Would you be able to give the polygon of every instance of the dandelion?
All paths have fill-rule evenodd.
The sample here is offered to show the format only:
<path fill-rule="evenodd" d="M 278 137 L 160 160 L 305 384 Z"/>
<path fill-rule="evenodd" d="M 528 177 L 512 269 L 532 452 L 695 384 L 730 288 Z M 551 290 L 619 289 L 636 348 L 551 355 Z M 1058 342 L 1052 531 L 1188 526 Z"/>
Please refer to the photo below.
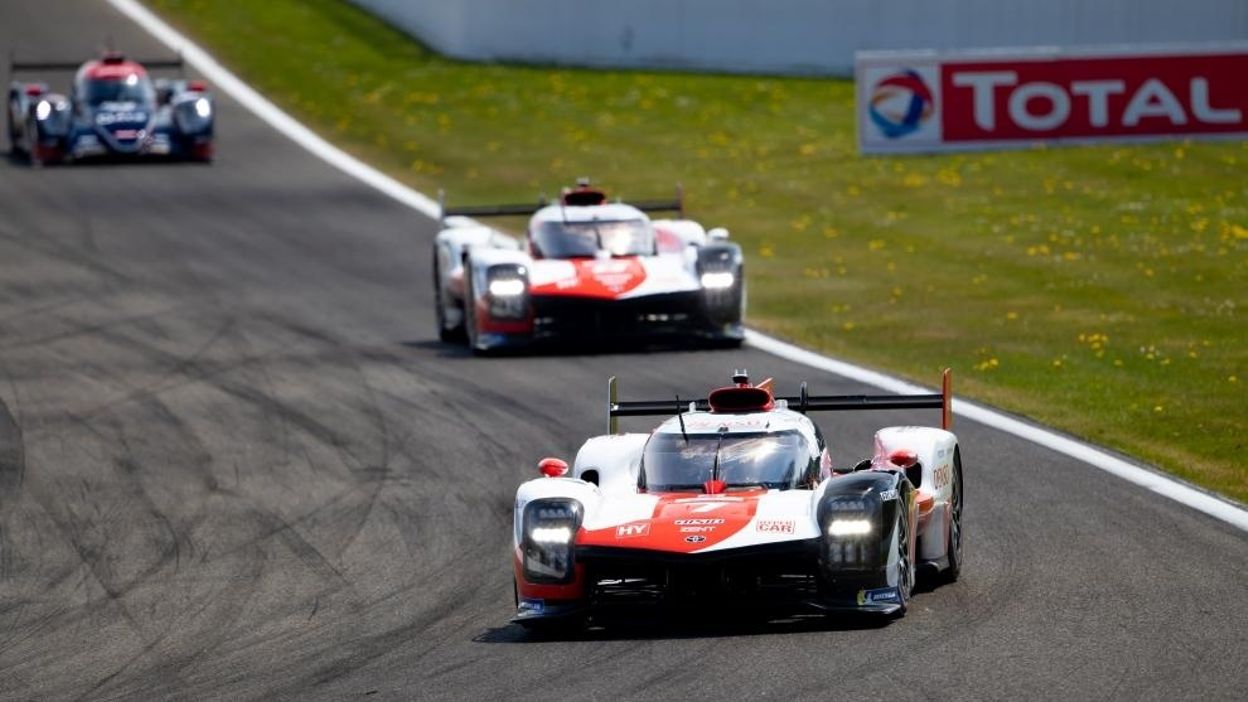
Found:
<path fill-rule="evenodd" d="M 833 239 L 838 237 L 840 233 L 838 229 L 834 227 L 828 226 L 823 229 L 823 236 L 826 238 Z"/>
<path fill-rule="evenodd" d="M 1014 311 L 1008 311 L 1005 316 L 1006 319 L 1012 321 L 1018 319 L 1018 313 Z"/>
<path fill-rule="evenodd" d="M 761 257 L 768 258 L 774 257 L 774 247 L 770 244 L 764 244 L 760 246 L 759 254 Z"/>
<path fill-rule="evenodd" d="M 1227 382 L 1230 383 L 1234 384 L 1238 382 L 1238 379 L 1236 375 L 1232 375 L 1227 377 Z"/>
<path fill-rule="evenodd" d="M 986 371 L 993 370 L 1000 366 L 997 358 L 991 357 L 975 365 L 974 369 L 981 372 Z"/>
<path fill-rule="evenodd" d="M 1160 413 L 1164 412 L 1164 406 L 1162 405 L 1155 405 L 1153 408 L 1153 412 L 1156 413 Z"/>
<path fill-rule="evenodd" d="M 849 332 L 855 329 L 856 325 L 853 321 L 847 321 L 842 324 L 842 329 L 847 332 Z"/>

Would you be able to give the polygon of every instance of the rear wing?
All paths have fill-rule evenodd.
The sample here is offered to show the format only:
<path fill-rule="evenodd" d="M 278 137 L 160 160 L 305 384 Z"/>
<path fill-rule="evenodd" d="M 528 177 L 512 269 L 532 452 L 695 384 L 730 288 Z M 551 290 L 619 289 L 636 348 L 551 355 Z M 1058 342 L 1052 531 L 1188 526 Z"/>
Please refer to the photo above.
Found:
<path fill-rule="evenodd" d="M 55 71 L 70 72 L 77 71 L 86 61 L 69 62 L 57 61 L 17 61 L 14 53 L 10 53 L 8 63 L 10 75 L 17 72 L 46 71 Z M 149 70 L 166 70 L 171 69 L 180 71 L 184 70 L 184 62 L 180 56 L 174 59 L 164 59 L 150 60 L 132 59 L 137 63 Z"/>
<path fill-rule="evenodd" d="M 773 398 L 785 401 L 789 409 L 803 413 L 825 411 L 925 409 L 941 409 L 941 428 L 947 430 L 952 427 L 952 370 L 947 368 L 942 372 L 941 393 L 898 395 L 809 395 L 806 381 L 801 384 L 799 395 Z M 608 379 L 608 434 L 618 434 L 618 417 L 659 416 L 670 416 L 687 411 L 710 411 L 709 399 L 682 401 L 677 397 L 672 400 L 618 401 L 618 380 L 614 376 Z M 769 384 L 765 382 L 758 387 Z"/>
<path fill-rule="evenodd" d="M 543 195 L 534 203 L 517 204 L 477 205 L 447 207 L 445 203 L 445 192 L 439 191 L 440 220 L 453 216 L 482 217 L 524 216 L 535 214 L 539 210 L 554 203 Z M 677 212 L 682 219 L 684 215 L 684 205 L 683 190 L 678 185 L 675 198 L 670 200 L 657 199 L 653 200 L 621 201 L 617 199 L 616 203 L 626 204 L 644 212 Z"/>

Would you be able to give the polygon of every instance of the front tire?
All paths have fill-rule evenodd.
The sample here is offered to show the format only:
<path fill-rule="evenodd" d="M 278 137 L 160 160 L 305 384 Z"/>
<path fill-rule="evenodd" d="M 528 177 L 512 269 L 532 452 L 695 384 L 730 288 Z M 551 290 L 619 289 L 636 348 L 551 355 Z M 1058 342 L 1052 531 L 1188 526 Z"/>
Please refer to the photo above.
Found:
<path fill-rule="evenodd" d="M 444 287 L 441 275 L 437 247 L 434 248 L 432 265 L 436 322 L 440 341 L 447 343 L 464 341 L 464 326 L 448 327 L 446 313 Z"/>
<path fill-rule="evenodd" d="M 464 319 L 465 335 L 469 349 L 475 354 L 479 355 L 483 353 L 482 349 L 478 346 L 479 342 L 479 333 L 476 306 L 475 290 L 473 286 L 473 273 L 468 261 L 465 261 L 464 266 L 465 271 L 464 312 Z"/>
<path fill-rule="evenodd" d="M 896 560 L 894 574 L 900 607 L 894 616 L 898 618 L 905 616 L 912 595 L 915 583 L 915 568 L 910 555 L 911 532 L 908 511 L 899 507 L 896 511 L 893 543 Z"/>

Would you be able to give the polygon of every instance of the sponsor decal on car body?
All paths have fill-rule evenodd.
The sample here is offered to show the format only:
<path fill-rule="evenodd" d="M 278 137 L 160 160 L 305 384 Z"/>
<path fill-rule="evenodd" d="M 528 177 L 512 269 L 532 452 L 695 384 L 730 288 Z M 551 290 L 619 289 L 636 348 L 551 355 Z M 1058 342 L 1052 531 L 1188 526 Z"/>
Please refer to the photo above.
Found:
<path fill-rule="evenodd" d="M 650 532 L 650 524 L 647 522 L 637 522 L 633 523 L 620 525 L 616 527 L 616 538 L 620 539 L 647 536 Z"/>
<path fill-rule="evenodd" d="M 794 520 L 788 519 L 761 519 L 756 522 L 756 532 L 765 533 L 794 534 L 796 530 L 796 524 Z"/>

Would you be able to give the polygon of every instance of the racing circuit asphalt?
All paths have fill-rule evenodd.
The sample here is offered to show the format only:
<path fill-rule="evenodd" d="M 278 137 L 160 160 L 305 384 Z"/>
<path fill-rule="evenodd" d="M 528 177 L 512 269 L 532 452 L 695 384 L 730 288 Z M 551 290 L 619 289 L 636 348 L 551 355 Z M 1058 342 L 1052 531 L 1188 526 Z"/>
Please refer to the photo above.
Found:
<path fill-rule="evenodd" d="M 0 699 L 310 698 L 459 699 L 1003 699 L 1240 699 L 1248 682 L 1248 540 L 1242 532 L 1065 457 L 965 421 L 957 425 L 966 464 L 968 556 L 963 581 L 918 595 L 907 618 L 879 629 L 823 623 L 748 625 L 721 611 L 724 624 L 628 629 L 567 641 L 532 641 L 507 621 L 513 610 L 508 535 L 512 492 L 544 454 L 571 456 L 581 439 L 603 429 L 605 378 L 618 373 L 624 398 L 688 396 L 722 382 L 735 366 L 776 377 L 783 393 L 807 377 L 817 393 L 871 390 L 752 350 L 480 359 L 434 340 L 428 262 L 433 223 L 323 164 L 219 95 L 219 161 L 213 165 L 109 165 L 31 170 L 21 163 L 0 161 Z M 91 54 L 108 36 L 135 56 L 168 53 L 101 2 L 6 0 L 0 8 L 0 46 L 31 58 L 78 59 Z M 822 417 L 840 464 L 866 453 L 873 428 L 890 421 L 937 421 L 926 414 L 867 414 Z"/>

